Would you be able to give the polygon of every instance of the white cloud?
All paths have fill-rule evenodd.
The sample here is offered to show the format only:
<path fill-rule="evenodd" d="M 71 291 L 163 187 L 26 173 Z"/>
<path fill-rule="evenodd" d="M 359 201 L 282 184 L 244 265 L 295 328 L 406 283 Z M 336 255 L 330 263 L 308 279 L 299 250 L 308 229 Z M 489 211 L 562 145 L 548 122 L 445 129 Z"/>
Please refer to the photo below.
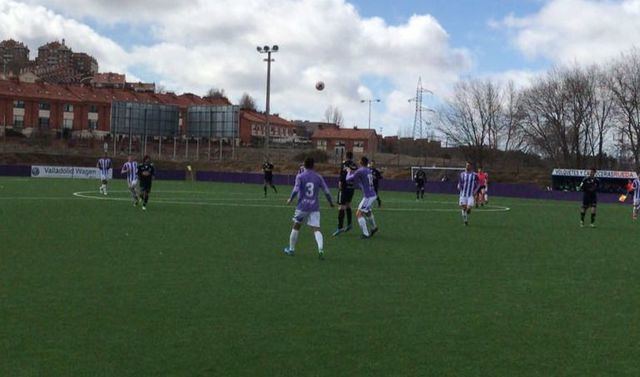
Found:
<path fill-rule="evenodd" d="M 489 79 L 503 86 L 509 84 L 507 83 L 512 82 L 516 88 L 524 88 L 528 87 L 533 84 L 534 80 L 542 75 L 546 74 L 546 71 L 538 71 L 523 69 L 521 70 L 510 70 L 502 72 L 489 73 L 481 76 Z"/>
<path fill-rule="evenodd" d="M 66 39 L 66 43 L 75 51 L 82 51 L 91 54 L 98 60 L 101 70 L 106 71 L 117 71 L 126 72 L 128 55 L 117 43 L 97 33 L 85 24 L 64 17 L 49 10 L 42 6 L 31 6 L 17 2 L 0 0 L 0 34 L 5 38 L 12 38 L 23 42 L 29 46 L 32 55 L 37 54 L 37 47 L 53 40 L 59 40 Z"/>
<path fill-rule="evenodd" d="M 640 43 L 640 0 L 605 1 L 583 0 L 551 0 L 536 13 L 522 17 L 511 15 L 503 19 L 501 23 L 491 22 L 489 26 L 505 28 L 513 34 L 513 44 L 525 55 L 532 58 L 543 57 L 557 63 L 596 63 L 614 57 Z"/>
<path fill-rule="evenodd" d="M 281 47 L 272 66 L 272 110 L 290 118 L 321 119 L 327 106 L 332 105 L 342 108 L 347 125 L 367 125 L 367 109 L 359 102 L 362 97 L 380 97 L 384 102 L 376 105 L 372 122 L 377 128 L 384 121 L 385 133 L 395 134 L 397 129 L 413 119 L 410 105 L 403 114 L 401 103 L 414 95 L 417 77 L 421 75 L 425 86 L 437 93 L 446 91 L 459 76 L 469 70 L 474 62 L 466 49 L 452 47 L 447 33 L 435 18 L 429 15 L 415 15 L 399 25 L 390 25 L 380 18 L 366 18 L 360 15 L 352 5 L 343 0 L 230 0 L 150 1 L 98 0 L 26 0 L 29 4 L 0 0 L 3 21 L 11 23 L 14 34 L 2 33 L 28 42 L 32 48 L 47 40 L 65 38 L 74 50 L 91 52 L 98 58 L 102 69 L 141 72 L 148 72 L 154 78 L 171 90 L 203 93 L 210 87 L 224 88 L 232 100 L 238 99 L 244 91 L 252 94 L 260 105 L 264 103 L 266 65 L 255 49 L 257 45 L 278 43 Z M 84 23 L 75 20 L 135 26 L 148 31 L 149 44 L 133 46 L 128 52 L 112 40 L 99 34 Z M 327 86 L 323 92 L 315 91 L 314 84 L 321 79 Z M 34 31 L 22 32 L 24 23 L 33 24 Z M 21 9 L 21 15 L 4 11 L 5 8 Z M 29 20 L 35 12 L 37 20 Z M 36 25 L 47 25 L 36 30 Z"/>

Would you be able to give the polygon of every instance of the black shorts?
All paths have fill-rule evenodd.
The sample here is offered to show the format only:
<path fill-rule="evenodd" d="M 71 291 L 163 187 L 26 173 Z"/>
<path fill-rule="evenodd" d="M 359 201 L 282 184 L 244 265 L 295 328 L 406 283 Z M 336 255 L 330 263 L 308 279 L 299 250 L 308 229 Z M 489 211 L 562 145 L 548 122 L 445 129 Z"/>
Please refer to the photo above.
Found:
<path fill-rule="evenodd" d="M 590 207 L 596 207 L 597 203 L 597 197 L 596 193 L 584 193 L 583 196 L 583 207 L 587 208 Z"/>
<path fill-rule="evenodd" d="M 347 188 L 345 189 L 339 190 L 338 194 L 338 198 L 337 201 L 339 205 L 344 205 L 351 202 L 353 198 L 355 190 L 351 188 Z"/>
<path fill-rule="evenodd" d="M 265 173 L 264 178 L 265 183 L 270 184 L 272 184 L 273 179 L 273 175 L 271 174 L 266 174 Z"/>
<path fill-rule="evenodd" d="M 141 179 L 140 182 L 140 190 L 143 192 L 147 192 L 148 194 L 151 190 L 152 185 L 152 181 L 151 179 L 147 180 Z"/>
<path fill-rule="evenodd" d="M 480 193 L 484 191 L 486 188 L 486 186 L 482 185 L 481 187 L 480 185 L 476 191 L 476 193 Z"/>
<path fill-rule="evenodd" d="M 416 181 L 416 187 L 420 188 L 424 188 L 425 184 L 425 181 Z"/>

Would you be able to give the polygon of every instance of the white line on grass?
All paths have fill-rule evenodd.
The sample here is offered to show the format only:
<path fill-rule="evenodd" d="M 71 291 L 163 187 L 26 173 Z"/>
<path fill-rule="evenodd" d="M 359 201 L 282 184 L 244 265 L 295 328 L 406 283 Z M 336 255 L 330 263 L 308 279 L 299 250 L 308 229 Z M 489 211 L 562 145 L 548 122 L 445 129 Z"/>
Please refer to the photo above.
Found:
<path fill-rule="evenodd" d="M 37 201 L 42 200 L 42 201 L 53 200 L 67 200 L 74 199 L 67 196 L 61 197 L 48 197 L 28 196 L 15 196 L 11 197 L 0 197 L 0 200 L 22 200 L 29 201 L 33 200 Z"/>
<path fill-rule="evenodd" d="M 227 199 L 225 198 L 213 199 L 223 201 L 223 203 L 218 203 L 202 201 L 176 200 L 168 200 L 160 198 L 156 198 L 152 200 L 153 203 L 172 204 L 184 205 L 205 206 L 236 207 L 269 208 L 292 208 L 294 205 L 257 204 L 259 203 L 229 203 L 224 201 L 237 201 L 240 199 Z M 106 196 L 99 196 L 93 191 L 81 191 L 72 193 L 74 197 L 97 200 L 120 201 L 131 202 L 131 198 L 125 198 Z M 447 209 L 429 208 L 397 208 L 383 207 L 380 211 L 387 212 L 458 212 L 458 208 Z M 491 206 L 493 208 L 487 208 L 477 209 L 478 212 L 506 212 L 511 210 L 507 207 Z M 112 193 L 116 192 L 125 193 L 129 191 L 111 191 Z M 156 191 L 159 193 L 169 193 L 169 191 Z M 180 191 L 170 191 L 172 193 L 184 193 Z M 442 203 L 451 204 L 454 202 L 443 202 Z"/>

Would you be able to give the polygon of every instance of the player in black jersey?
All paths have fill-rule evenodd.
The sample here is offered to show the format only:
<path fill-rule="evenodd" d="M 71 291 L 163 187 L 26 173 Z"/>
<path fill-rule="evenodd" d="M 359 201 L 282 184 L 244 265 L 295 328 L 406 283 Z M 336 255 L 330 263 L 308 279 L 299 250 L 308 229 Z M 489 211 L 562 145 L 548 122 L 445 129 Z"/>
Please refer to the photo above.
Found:
<path fill-rule="evenodd" d="M 142 209 L 146 211 L 146 206 L 148 202 L 149 196 L 150 190 L 151 192 L 152 181 L 155 176 L 155 168 L 148 155 L 145 155 L 142 164 L 138 165 L 138 169 L 137 173 L 139 181 L 140 187 L 140 198 L 142 201 Z"/>
<path fill-rule="evenodd" d="M 426 173 L 421 169 L 419 169 L 416 173 L 414 177 L 414 181 L 416 185 L 416 200 L 423 199 L 424 199 L 425 186 L 426 180 Z"/>
<path fill-rule="evenodd" d="M 588 176 L 584 178 L 580 186 L 581 191 L 583 191 L 583 201 L 581 209 L 581 217 L 580 226 L 584 228 L 584 221 L 586 212 L 588 208 L 591 208 L 591 222 L 590 226 L 595 228 L 595 224 L 597 201 L 597 191 L 600 186 L 599 179 L 595 177 L 596 173 L 596 168 L 591 168 Z"/>
<path fill-rule="evenodd" d="M 262 166 L 262 168 L 264 175 L 264 187 L 263 185 L 264 192 L 264 196 L 266 199 L 267 195 L 267 186 L 269 186 L 273 189 L 274 193 L 277 193 L 277 190 L 273 183 L 273 173 L 274 165 L 267 159 L 269 158 L 265 158 L 265 160 Z"/>
<path fill-rule="evenodd" d="M 354 188 L 353 181 L 347 182 L 346 177 L 349 169 L 357 170 L 357 166 L 353 161 L 353 153 L 349 151 L 345 154 L 346 159 L 341 163 L 339 175 L 338 190 L 339 188 L 338 197 L 339 210 L 338 219 L 338 229 L 333 234 L 334 237 L 341 233 L 346 232 L 352 229 L 352 216 L 351 203 L 354 193 Z M 347 225 L 345 228 L 344 224 L 345 214 L 347 219 Z"/>
<path fill-rule="evenodd" d="M 375 161 L 371 160 L 369 164 L 369 167 L 371 171 L 373 179 L 373 184 L 374 190 L 377 196 L 377 199 L 378 207 L 381 207 L 381 201 L 379 193 L 379 181 L 382 180 L 382 175 L 380 171 L 375 167 Z"/>

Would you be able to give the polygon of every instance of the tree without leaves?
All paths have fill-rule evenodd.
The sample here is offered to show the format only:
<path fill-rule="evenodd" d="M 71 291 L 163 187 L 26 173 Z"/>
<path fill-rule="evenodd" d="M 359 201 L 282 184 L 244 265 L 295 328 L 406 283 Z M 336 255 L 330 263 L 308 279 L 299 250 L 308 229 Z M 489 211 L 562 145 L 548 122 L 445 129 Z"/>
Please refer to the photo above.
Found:
<path fill-rule="evenodd" d="M 568 120 L 569 132 L 570 152 L 572 156 L 572 163 L 576 166 L 585 166 L 586 161 L 584 156 L 593 155 L 589 151 L 589 147 L 594 144 L 595 135 L 594 133 L 595 129 L 594 125 L 591 121 L 593 118 L 593 112 L 595 108 L 596 77 L 591 70 L 578 67 L 572 67 L 561 72 L 561 77 L 565 94 L 568 99 L 568 113 L 566 119 Z"/>
<path fill-rule="evenodd" d="M 207 97 L 215 99 L 226 99 L 225 90 L 220 88 L 215 88 L 215 87 L 208 90 L 206 96 Z"/>
<path fill-rule="evenodd" d="M 523 107 L 524 111 L 523 128 L 527 141 L 534 150 L 551 159 L 558 165 L 563 166 L 568 165 L 571 156 L 569 147 L 567 126 L 565 117 L 569 105 L 558 70 L 552 70 L 542 77 L 523 93 Z"/>
<path fill-rule="evenodd" d="M 640 162 L 640 49 L 634 49 L 629 54 L 624 54 L 612 64 L 608 73 L 607 86 L 610 91 L 617 110 L 615 116 L 617 118 L 619 131 L 629 139 L 629 147 L 633 155 L 634 161 L 637 166 Z"/>
<path fill-rule="evenodd" d="M 506 151 L 514 151 L 528 149 L 526 144 L 522 127 L 524 116 L 524 112 L 522 100 L 522 93 L 517 90 L 513 81 L 509 81 L 503 91 L 503 111 L 500 120 L 498 133 L 500 137 L 500 148 Z"/>
<path fill-rule="evenodd" d="M 595 79 L 594 105 L 590 121 L 593 125 L 594 137 L 592 137 L 592 144 L 590 151 L 590 155 L 597 155 L 597 165 L 601 167 L 604 162 L 604 153 L 605 141 L 610 131 L 614 125 L 616 110 L 613 93 L 608 86 L 608 76 L 605 71 L 597 67 L 592 67 L 590 70 Z"/>
<path fill-rule="evenodd" d="M 500 89 L 498 85 L 488 80 L 483 81 L 477 80 L 466 80 L 458 83 L 454 88 L 454 97 L 440 110 L 440 131 L 456 145 L 465 147 L 469 152 L 470 156 L 477 164 L 482 165 L 490 150 L 498 149 L 500 116 L 502 111 Z"/>
<path fill-rule="evenodd" d="M 339 126 L 342 126 L 344 121 L 342 112 L 338 107 L 330 106 L 325 110 L 325 122 L 335 124 Z"/>
<path fill-rule="evenodd" d="M 244 110 L 257 111 L 257 108 L 255 99 L 247 93 L 243 93 L 243 94 L 239 102 L 240 109 Z"/>

